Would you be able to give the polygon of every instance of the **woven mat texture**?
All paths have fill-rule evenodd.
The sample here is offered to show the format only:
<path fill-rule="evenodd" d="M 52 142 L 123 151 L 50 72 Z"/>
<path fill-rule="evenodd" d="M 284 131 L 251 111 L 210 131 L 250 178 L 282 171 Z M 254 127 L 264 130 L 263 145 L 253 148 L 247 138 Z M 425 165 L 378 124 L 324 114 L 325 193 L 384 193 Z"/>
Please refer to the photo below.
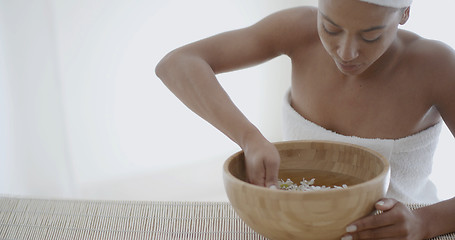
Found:
<path fill-rule="evenodd" d="M 205 239 L 268 240 L 256 233 L 241 220 L 228 202 L 158 202 L 112 201 L 57 200 L 16 198 L 12 197 L 0 197 L 0 239 L 106 239 L 152 239 L 156 240 L 185 239 Z M 455 233 L 438 237 L 437 240 L 455 240 Z M 408 205 L 411 209 L 422 206 L 416 205 Z"/>

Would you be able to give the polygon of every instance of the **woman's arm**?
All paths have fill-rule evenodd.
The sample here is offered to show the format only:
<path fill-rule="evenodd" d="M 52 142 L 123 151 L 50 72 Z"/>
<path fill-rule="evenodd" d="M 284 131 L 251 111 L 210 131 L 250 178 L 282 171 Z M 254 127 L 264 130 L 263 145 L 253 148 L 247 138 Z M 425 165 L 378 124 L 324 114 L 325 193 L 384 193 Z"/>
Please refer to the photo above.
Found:
<path fill-rule="evenodd" d="M 455 198 L 451 198 L 453 199 L 446 200 L 430 206 L 414 210 L 415 215 L 422 219 L 423 224 L 421 229 L 424 230 L 424 239 L 428 239 L 444 234 L 448 233 L 455 232 Z"/>
<path fill-rule="evenodd" d="M 435 70 L 434 79 L 432 99 L 434 99 L 435 105 L 442 118 L 454 137 L 455 137 L 455 52 L 452 48 L 440 43 L 431 49 L 435 54 L 434 61 L 437 62 L 433 65 L 440 66 Z M 455 198 L 424 208 L 415 211 L 425 219 L 425 225 L 427 229 L 427 237 L 432 237 L 440 235 L 444 233 L 455 232 Z M 455 161 L 454 155 L 445 157 L 453 158 L 450 160 Z"/>
<path fill-rule="evenodd" d="M 279 162 L 279 154 L 272 144 L 265 139 L 259 131 L 237 108 L 217 80 L 215 74 L 238 69 L 258 64 L 280 55 L 288 53 L 295 43 L 305 44 L 306 39 L 304 31 L 296 31 L 296 27 L 302 30 L 302 24 L 309 24 L 310 21 L 302 21 L 302 18 L 315 18 L 314 9 L 308 8 L 297 8 L 279 12 L 268 17 L 250 27 L 220 34 L 182 47 L 173 51 L 164 57 L 156 67 L 156 74 L 171 91 L 189 108 L 221 131 L 240 146 L 245 152 L 247 159 L 247 174 L 250 182 L 259 185 L 268 186 L 276 184 Z"/>

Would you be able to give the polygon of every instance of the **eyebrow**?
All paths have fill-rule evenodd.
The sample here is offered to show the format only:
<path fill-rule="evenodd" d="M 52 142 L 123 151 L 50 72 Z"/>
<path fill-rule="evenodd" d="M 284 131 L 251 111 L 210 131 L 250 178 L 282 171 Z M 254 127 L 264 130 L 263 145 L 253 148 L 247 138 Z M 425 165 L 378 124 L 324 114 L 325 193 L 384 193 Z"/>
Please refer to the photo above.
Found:
<path fill-rule="evenodd" d="M 365 30 L 362 30 L 362 32 L 369 32 L 377 30 L 383 29 L 387 26 L 383 25 L 379 25 L 381 26 L 376 26 L 369 28 Z M 329 22 L 335 26 L 338 27 L 342 28 L 341 26 L 337 24 L 327 16 L 323 13 L 320 11 L 319 11 L 322 16 Z"/>

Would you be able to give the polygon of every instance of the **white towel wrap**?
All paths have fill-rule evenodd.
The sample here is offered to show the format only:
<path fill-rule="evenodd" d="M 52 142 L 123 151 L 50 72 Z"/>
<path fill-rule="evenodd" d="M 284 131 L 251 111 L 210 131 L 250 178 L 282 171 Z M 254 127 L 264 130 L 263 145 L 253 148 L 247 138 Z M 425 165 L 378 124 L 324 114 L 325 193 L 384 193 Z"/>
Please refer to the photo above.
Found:
<path fill-rule="evenodd" d="M 283 134 L 284 140 L 323 140 L 345 142 L 363 146 L 379 152 L 389 160 L 391 168 L 391 179 L 388 191 L 386 196 L 393 198 L 405 203 L 433 203 L 438 202 L 436 187 L 428 178 L 432 171 L 433 159 L 433 155 L 437 145 L 442 125 L 442 121 L 435 125 L 414 135 L 398 139 L 376 139 L 342 135 L 324 128 L 314 123 L 307 120 L 293 109 L 290 103 L 290 93 L 288 90 L 283 106 Z"/>
<path fill-rule="evenodd" d="M 411 5 L 412 1 L 413 0 L 360 0 L 360 1 L 382 6 L 386 7 L 399 8 L 409 7 Z"/>

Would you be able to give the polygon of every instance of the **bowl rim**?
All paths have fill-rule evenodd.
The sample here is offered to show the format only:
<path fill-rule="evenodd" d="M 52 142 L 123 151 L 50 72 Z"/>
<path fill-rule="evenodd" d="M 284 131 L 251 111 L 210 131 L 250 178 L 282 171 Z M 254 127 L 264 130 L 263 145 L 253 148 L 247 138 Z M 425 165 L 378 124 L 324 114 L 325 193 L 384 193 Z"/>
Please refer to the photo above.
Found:
<path fill-rule="evenodd" d="M 313 191 L 287 191 L 279 189 L 272 189 L 265 187 L 252 184 L 241 180 L 237 178 L 231 173 L 228 171 L 229 165 L 233 159 L 245 151 L 241 150 L 233 154 L 224 162 L 223 167 L 223 174 L 224 182 L 226 182 L 226 176 L 230 180 L 246 186 L 250 187 L 255 190 L 264 191 L 274 191 L 281 195 L 315 195 L 324 193 L 328 195 L 337 193 L 341 191 L 349 191 L 363 189 L 380 181 L 384 177 L 386 177 L 387 185 L 386 191 L 389 186 L 390 180 L 390 176 L 391 170 L 389 161 L 381 154 L 376 151 L 366 147 L 359 145 L 343 142 L 338 141 L 316 140 L 291 140 L 287 141 L 283 141 L 271 142 L 276 146 L 280 144 L 295 143 L 324 143 L 342 145 L 350 147 L 358 148 L 362 150 L 370 153 L 376 156 L 381 159 L 384 165 L 384 169 L 376 176 L 369 180 L 352 186 L 348 186 L 348 188 L 332 189 Z M 387 175 L 389 176 L 387 179 Z"/>

